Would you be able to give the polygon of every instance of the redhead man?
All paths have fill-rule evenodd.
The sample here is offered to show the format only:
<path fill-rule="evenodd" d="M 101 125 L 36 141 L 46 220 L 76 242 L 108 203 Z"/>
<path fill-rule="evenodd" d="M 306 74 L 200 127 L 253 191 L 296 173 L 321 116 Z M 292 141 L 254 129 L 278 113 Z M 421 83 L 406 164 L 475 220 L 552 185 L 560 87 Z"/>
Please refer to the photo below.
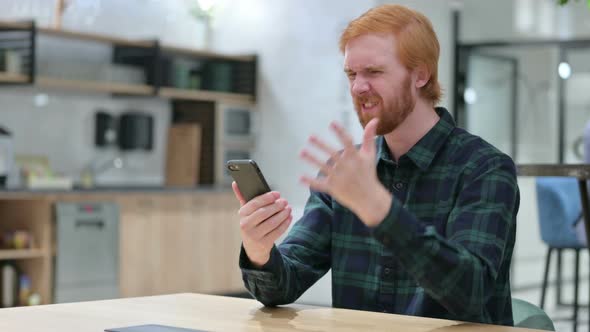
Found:
<path fill-rule="evenodd" d="M 239 211 L 243 249 L 240 256 L 240 265 L 246 287 L 256 299 L 269 306 L 291 303 L 328 271 L 332 269 L 332 298 L 334 307 L 507 325 L 513 325 L 509 279 L 509 269 L 514 245 L 519 197 L 514 164 L 510 158 L 480 138 L 458 128 L 447 110 L 436 106 L 442 96 L 437 78 L 439 44 L 430 21 L 420 13 L 399 5 L 384 5 L 372 9 L 350 23 L 341 36 L 340 48 L 344 55 L 344 71 L 348 77 L 355 108 L 364 130 L 362 145 L 355 146 L 351 137 L 337 124 L 330 125 L 342 146 L 330 146 L 316 136 L 310 137 L 311 149 L 303 149 L 301 157 L 319 170 L 318 178 L 303 176 L 301 180 L 312 189 L 302 218 L 294 226 L 284 241 L 277 247 L 273 243 L 288 227 L 292 219 L 290 206 L 278 192 L 267 193 L 248 202 L 244 201 L 235 183 L 234 190 L 242 205 Z"/>

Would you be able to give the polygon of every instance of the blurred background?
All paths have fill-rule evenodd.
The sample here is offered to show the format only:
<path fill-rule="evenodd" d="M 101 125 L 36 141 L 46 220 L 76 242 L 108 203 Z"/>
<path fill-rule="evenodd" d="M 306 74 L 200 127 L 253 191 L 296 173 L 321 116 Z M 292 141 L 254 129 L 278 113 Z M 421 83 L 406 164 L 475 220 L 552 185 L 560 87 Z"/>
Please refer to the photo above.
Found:
<path fill-rule="evenodd" d="M 309 191 L 297 181 L 301 174 L 316 172 L 297 157 L 310 134 L 334 141 L 327 129 L 331 120 L 340 121 L 359 141 L 362 133 L 353 108 L 337 45 L 340 34 L 347 23 L 375 5 L 397 2 L 422 12 L 432 20 L 441 45 L 439 78 L 445 93 L 441 104 L 451 111 L 459 125 L 491 142 L 519 164 L 577 164 L 589 162 L 583 137 L 590 119 L 590 6 L 586 1 L 522 0 L 461 0 L 351 1 L 323 0 L 0 0 L 0 183 L 0 245 L 0 262 L 3 273 L 1 306 L 10 306 L 183 292 L 246 296 L 237 264 L 240 241 L 235 212 L 238 207 L 229 187 L 230 180 L 224 166 L 226 159 L 256 159 L 270 185 L 290 201 L 297 219 L 301 214 Z M 512 278 L 513 295 L 540 305 L 547 251 L 552 245 L 542 236 L 536 177 L 520 177 L 521 203 Z M 571 316 L 574 286 L 578 284 L 581 307 L 577 327 L 588 330 L 588 250 L 579 250 L 579 281 L 575 277 L 575 251 L 564 250 L 549 268 L 545 307 L 560 331 L 572 330 Z M 329 273 L 299 300 L 303 303 L 331 305 Z M 583 236 L 584 220 L 574 225 Z M 574 190 L 569 199 L 579 200 L 579 193 Z"/>

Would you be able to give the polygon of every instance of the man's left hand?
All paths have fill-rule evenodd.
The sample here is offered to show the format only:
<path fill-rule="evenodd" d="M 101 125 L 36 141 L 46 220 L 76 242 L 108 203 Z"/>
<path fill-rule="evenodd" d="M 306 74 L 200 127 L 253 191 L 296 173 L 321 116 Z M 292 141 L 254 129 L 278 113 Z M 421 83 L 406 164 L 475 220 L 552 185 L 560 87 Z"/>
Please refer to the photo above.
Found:
<path fill-rule="evenodd" d="M 375 138 L 378 119 L 372 119 L 364 128 L 363 140 L 360 150 L 356 148 L 350 135 L 338 124 L 332 123 L 331 128 L 335 133 L 344 148 L 341 152 L 333 148 L 315 136 L 309 137 L 309 142 L 321 151 L 329 156 L 328 162 L 324 162 L 305 149 L 301 153 L 302 158 L 320 170 L 323 175 L 317 178 L 304 176 L 300 179 L 314 190 L 327 193 L 353 212 L 369 227 L 374 227 L 380 224 L 387 214 L 391 206 L 392 196 L 380 182 L 377 176 L 375 164 L 376 156 Z"/>

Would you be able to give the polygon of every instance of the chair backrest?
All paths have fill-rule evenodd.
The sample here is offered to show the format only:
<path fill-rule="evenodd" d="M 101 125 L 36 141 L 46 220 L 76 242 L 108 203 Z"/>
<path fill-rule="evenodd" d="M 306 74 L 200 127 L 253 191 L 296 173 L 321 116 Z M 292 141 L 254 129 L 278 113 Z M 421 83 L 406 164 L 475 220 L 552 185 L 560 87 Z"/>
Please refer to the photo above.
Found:
<path fill-rule="evenodd" d="M 536 179 L 537 201 L 539 220 L 542 240 L 549 245 L 555 247 L 584 247 L 576 235 L 575 228 L 575 224 L 581 216 L 581 201 L 577 181 L 575 178 L 561 177 L 540 177 Z"/>
<path fill-rule="evenodd" d="M 520 299 L 514 298 L 512 300 L 512 305 L 514 324 L 515 327 L 535 329 L 551 331 L 556 331 L 552 321 L 546 313 L 536 305 Z"/>

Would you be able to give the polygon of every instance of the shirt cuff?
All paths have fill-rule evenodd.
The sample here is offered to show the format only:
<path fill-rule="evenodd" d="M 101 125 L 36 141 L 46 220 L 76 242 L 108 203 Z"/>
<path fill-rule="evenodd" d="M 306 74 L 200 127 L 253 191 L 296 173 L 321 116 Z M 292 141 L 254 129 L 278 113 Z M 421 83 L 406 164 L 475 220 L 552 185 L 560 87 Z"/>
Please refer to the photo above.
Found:
<path fill-rule="evenodd" d="M 243 244 L 241 247 L 239 261 L 239 266 L 243 272 L 248 274 L 260 276 L 264 276 L 277 275 L 280 271 L 280 264 L 282 263 L 282 259 L 280 253 L 274 244 L 271 250 L 269 261 L 261 267 L 259 268 L 253 265 L 246 253 Z"/>
<path fill-rule="evenodd" d="M 388 247 L 403 247 L 408 245 L 425 231 L 424 225 L 411 213 L 402 207 L 402 204 L 394 198 L 391 205 L 389 212 L 380 224 L 372 229 L 373 236 L 385 246 Z"/>

